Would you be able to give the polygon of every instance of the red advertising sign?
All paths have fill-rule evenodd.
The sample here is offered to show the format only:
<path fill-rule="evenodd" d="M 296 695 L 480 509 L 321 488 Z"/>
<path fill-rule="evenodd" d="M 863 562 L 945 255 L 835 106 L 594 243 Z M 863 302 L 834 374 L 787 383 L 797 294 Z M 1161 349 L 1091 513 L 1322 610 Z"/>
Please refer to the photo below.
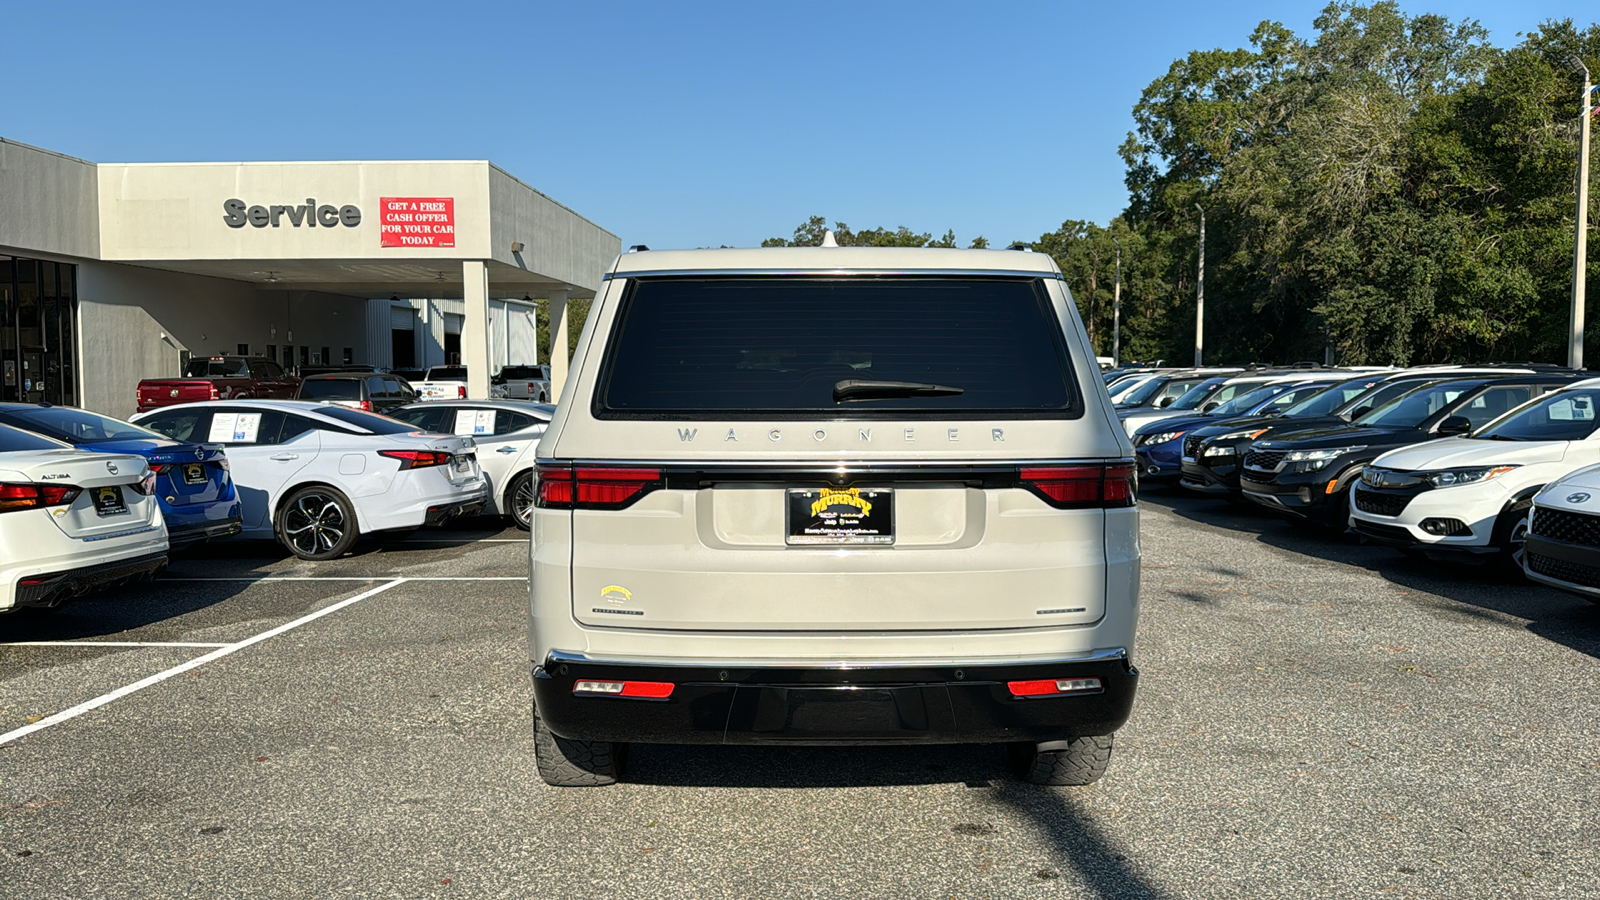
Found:
<path fill-rule="evenodd" d="M 382 247 L 408 247 L 453 248 L 455 244 L 454 198 L 380 198 L 380 230 Z"/>

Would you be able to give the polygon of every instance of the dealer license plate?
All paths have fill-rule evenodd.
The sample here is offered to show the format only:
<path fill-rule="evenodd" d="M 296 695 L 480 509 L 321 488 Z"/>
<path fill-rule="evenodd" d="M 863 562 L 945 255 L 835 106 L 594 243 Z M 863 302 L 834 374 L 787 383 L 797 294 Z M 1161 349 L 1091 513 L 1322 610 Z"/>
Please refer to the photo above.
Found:
<path fill-rule="evenodd" d="M 128 513 L 128 508 L 124 500 L 120 486 L 107 486 L 94 489 L 94 504 L 97 514 L 102 517 Z"/>
<path fill-rule="evenodd" d="M 204 484 L 207 480 L 203 463 L 189 463 L 183 465 L 183 475 L 185 484 L 190 485 Z"/>
<path fill-rule="evenodd" d="M 889 545 L 894 543 L 894 494 L 892 489 L 817 488 L 813 489 L 790 489 L 787 495 L 787 544 L 794 545 Z"/>
<path fill-rule="evenodd" d="M 471 473 L 472 463 L 471 457 L 467 455 L 456 455 L 454 463 L 454 467 L 457 472 L 463 474 Z"/>

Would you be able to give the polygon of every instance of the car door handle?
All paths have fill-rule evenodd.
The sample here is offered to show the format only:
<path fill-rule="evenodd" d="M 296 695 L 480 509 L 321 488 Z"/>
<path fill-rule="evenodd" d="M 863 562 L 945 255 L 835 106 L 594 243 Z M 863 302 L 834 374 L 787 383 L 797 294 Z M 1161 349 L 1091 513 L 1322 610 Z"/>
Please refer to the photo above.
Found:
<path fill-rule="evenodd" d="M 270 459 L 280 461 L 286 461 L 298 459 L 300 455 L 292 453 L 279 453 L 271 456 Z"/>
<path fill-rule="evenodd" d="M 504 454 L 517 452 L 517 447 L 508 445 L 497 448 L 496 452 Z"/>

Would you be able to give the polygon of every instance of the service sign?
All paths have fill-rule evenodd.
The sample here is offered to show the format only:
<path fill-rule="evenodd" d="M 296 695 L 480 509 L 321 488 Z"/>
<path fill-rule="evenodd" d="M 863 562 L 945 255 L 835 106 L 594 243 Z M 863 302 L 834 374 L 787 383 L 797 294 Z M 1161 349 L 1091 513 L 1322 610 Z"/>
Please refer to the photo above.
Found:
<path fill-rule="evenodd" d="M 455 248 L 454 198 L 387 198 L 380 198 L 380 231 L 382 247 Z"/>

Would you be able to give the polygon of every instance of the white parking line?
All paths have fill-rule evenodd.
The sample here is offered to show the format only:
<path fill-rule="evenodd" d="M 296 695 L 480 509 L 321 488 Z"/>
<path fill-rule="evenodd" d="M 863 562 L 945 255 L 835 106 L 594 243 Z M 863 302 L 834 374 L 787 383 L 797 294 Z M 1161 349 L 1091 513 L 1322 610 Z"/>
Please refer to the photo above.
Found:
<path fill-rule="evenodd" d="M 232 645 L 221 643 L 163 642 L 118 641 L 38 641 L 0 642 L 0 646 L 11 646 L 20 647 L 29 646 L 52 647 L 166 647 L 189 648 L 220 648 Z"/>
<path fill-rule="evenodd" d="M 52 715 L 33 723 L 0 735 L 0 746 L 33 733 L 69 720 L 172 677 L 191 670 L 286 632 L 405 583 L 410 579 L 401 577 L 235 643 L 223 646 L 201 656 Z"/>

